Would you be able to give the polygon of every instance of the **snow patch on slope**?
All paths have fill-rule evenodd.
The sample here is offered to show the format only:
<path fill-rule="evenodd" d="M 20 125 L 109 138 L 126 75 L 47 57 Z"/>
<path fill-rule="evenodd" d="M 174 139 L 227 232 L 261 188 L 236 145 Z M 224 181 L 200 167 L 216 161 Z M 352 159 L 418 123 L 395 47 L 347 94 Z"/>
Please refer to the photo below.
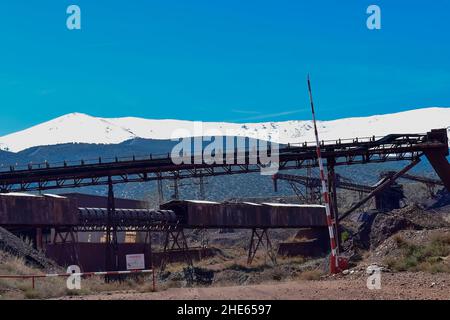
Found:
<path fill-rule="evenodd" d="M 117 144 L 127 140 L 136 138 L 153 139 L 169 139 L 189 136 L 228 135 L 242 136 L 261 139 L 283 143 L 296 143 L 315 140 L 311 121 L 291 120 L 293 121 L 253 123 L 200 122 L 177 120 L 155 120 L 131 117 L 117 118 L 99 118 L 80 113 L 71 113 L 15 133 L 0 137 L 0 150 L 18 152 L 31 147 L 69 143 Z M 404 112 L 366 117 L 350 118 L 328 121 L 318 121 L 319 136 L 323 140 L 329 140 L 359 137 L 381 136 L 392 133 L 423 133 L 438 128 L 450 128 L 450 108 L 423 108 Z"/>

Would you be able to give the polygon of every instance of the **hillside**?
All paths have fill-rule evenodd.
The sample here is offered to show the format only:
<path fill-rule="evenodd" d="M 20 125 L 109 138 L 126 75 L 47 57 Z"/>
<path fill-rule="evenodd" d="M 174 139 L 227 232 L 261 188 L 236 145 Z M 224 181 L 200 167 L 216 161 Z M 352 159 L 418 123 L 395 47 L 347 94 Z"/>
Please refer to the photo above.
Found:
<path fill-rule="evenodd" d="M 100 158 L 104 161 L 118 157 L 140 156 L 152 154 L 168 154 L 177 142 L 170 140 L 170 132 L 176 129 L 194 127 L 194 122 L 174 120 L 151 120 L 127 117 L 115 119 L 97 118 L 82 114 L 76 113 L 67 115 L 19 132 L 0 137 L 0 148 L 11 151 L 0 151 L 0 171 L 9 169 L 10 165 L 25 165 L 29 163 L 61 163 L 65 161 L 75 163 L 81 160 L 91 160 Z M 326 139 L 345 137 L 381 135 L 396 132 L 425 132 L 433 128 L 450 127 L 450 108 L 427 108 L 386 115 L 361 118 L 353 118 L 319 122 L 321 138 Z M 255 174 L 224 176 L 205 179 L 206 199 L 219 200 L 242 197 L 272 197 L 292 195 L 294 193 L 287 182 L 280 182 L 278 193 L 273 192 L 272 178 Z M 310 121 L 289 121 L 281 122 L 243 124 L 221 123 L 203 123 L 204 128 L 236 129 L 236 136 L 262 136 L 270 140 L 274 137 L 273 132 L 283 133 L 280 140 L 286 141 L 313 140 Z M 336 172 L 361 183 L 374 184 L 378 179 L 379 170 L 397 170 L 406 164 L 393 162 L 374 165 L 339 167 Z M 156 182 L 116 185 L 116 195 L 126 198 L 157 199 Z M 180 182 L 180 195 L 185 198 L 199 198 L 198 180 L 190 179 Z M 434 171 L 425 159 L 411 172 L 421 175 L 435 176 Z M 105 195 L 106 187 L 86 187 L 81 191 Z M 164 181 L 164 189 L 166 200 L 173 194 L 172 182 Z M 291 173 L 306 173 L 299 171 L 291 171 Z M 204 145 L 210 143 L 205 140 Z"/>
<path fill-rule="evenodd" d="M 0 138 L 0 150 L 19 152 L 32 147 L 73 143 L 104 144 L 116 144 L 135 139 L 168 140 L 176 138 L 194 136 L 233 136 L 246 137 L 281 143 L 296 143 L 314 140 L 311 120 L 295 120 L 280 122 L 242 123 L 210 122 L 200 122 L 176 120 L 154 120 L 130 117 L 120 118 L 99 118 L 79 113 L 71 113 L 21 131 L 9 134 Z M 317 121 L 321 140 L 330 140 L 363 137 L 381 136 L 392 133 L 421 133 L 437 128 L 450 128 L 450 108 L 424 108 L 404 112 L 366 117 L 340 119 L 329 121 Z"/>

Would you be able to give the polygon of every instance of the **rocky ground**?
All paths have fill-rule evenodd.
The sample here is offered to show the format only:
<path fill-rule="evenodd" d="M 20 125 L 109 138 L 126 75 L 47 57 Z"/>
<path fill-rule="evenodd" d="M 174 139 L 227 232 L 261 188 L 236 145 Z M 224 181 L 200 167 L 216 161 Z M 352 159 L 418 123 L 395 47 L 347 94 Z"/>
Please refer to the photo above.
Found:
<path fill-rule="evenodd" d="M 210 232 L 210 245 L 216 247 L 216 255 L 195 263 L 194 282 L 189 282 L 184 264 L 169 264 L 166 271 L 157 275 L 157 292 L 152 292 L 148 279 L 141 279 L 137 282 L 103 284 L 101 279 L 83 281 L 83 290 L 75 292 L 65 290 L 64 283 L 40 284 L 35 291 L 21 281 L 0 281 L 0 298 L 53 298 L 63 296 L 63 299 L 181 299 L 189 300 L 198 299 L 358 299 L 450 299 L 450 208 L 447 195 L 429 203 L 410 203 L 403 208 L 384 213 L 370 212 L 361 219 L 361 214 L 352 215 L 341 225 L 347 236 L 342 247 L 351 261 L 351 268 L 340 274 L 332 276 L 327 275 L 327 257 L 311 259 L 278 257 L 276 266 L 260 252 L 251 266 L 246 265 L 246 250 L 250 235 L 249 231 L 214 230 Z M 54 267 L 53 263 L 5 230 L 0 229 L 0 273 L 8 272 L 25 274 L 41 272 Z M 367 286 L 367 267 L 375 265 L 382 269 L 380 290 L 370 290 Z M 295 236 L 295 230 L 270 230 L 273 245 Z M 192 232 L 188 234 L 191 244 L 200 243 L 199 235 Z M 15 259 L 12 255 L 20 257 Z"/>
<path fill-rule="evenodd" d="M 204 299 L 239 299 L 341 299 L 345 300 L 386 299 L 450 299 L 450 207 L 431 208 L 415 204 L 411 204 L 403 208 L 387 213 L 375 214 L 368 224 L 354 221 L 343 225 L 350 234 L 346 249 L 353 253 L 353 267 L 339 275 L 331 276 L 326 275 L 326 259 L 305 260 L 301 259 L 281 259 L 276 267 L 265 263 L 259 258 L 259 264 L 253 267 L 246 267 L 244 259 L 232 259 L 237 256 L 245 256 L 245 252 L 224 252 L 211 259 L 197 264 L 208 279 L 207 283 L 197 283 L 190 287 L 184 282 L 182 272 L 173 270 L 159 281 L 157 292 L 144 292 L 126 291 L 64 298 L 66 299 L 183 299 L 187 300 Z M 375 265 L 381 268 L 381 289 L 371 289 L 367 288 L 367 268 Z M 244 236 L 238 237 L 233 233 L 213 235 L 214 244 L 243 245 Z M 289 235 L 281 232 L 274 234 L 277 240 Z M 393 269 L 404 268 L 401 272 Z"/>
<path fill-rule="evenodd" d="M 369 290 L 366 285 L 367 275 L 363 272 L 357 272 L 352 274 L 324 278 L 319 280 L 301 280 L 278 283 L 266 283 L 257 285 L 212 287 L 178 288 L 170 288 L 164 291 L 141 293 L 133 291 L 119 292 L 112 292 L 101 294 L 82 296 L 64 297 L 64 299 L 98 300 L 171 300 L 175 299 L 188 300 L 205 300 L 212 299 L 225 300 L 229 299 L 244 300 L 250 299 L 279 300 L 289 299 L 294 300 L 304 299 L 325 300 L 329 299 L 348 300 L 404 299 L 439 299 L 446 300 L 450 299 L 450 274 L 408 273 L 382 273 L 381 290 Z"/>
<path fill-rule="evenodd" d="M 24 241 L 5 229 L 0 226 L 0 253 L 8 253 L 17 257 L 24 260 L 28 265 L 39 268 L 49 271 L 54 271 L 60 269 L 60 268 L 56 263 L 49 259 L 45 257 L 45 254 L 34 249 L 31 244 Z M 0 263 L 3 263 L 2 255 L 4 258 L 5 254 L 0 254 Z"/>

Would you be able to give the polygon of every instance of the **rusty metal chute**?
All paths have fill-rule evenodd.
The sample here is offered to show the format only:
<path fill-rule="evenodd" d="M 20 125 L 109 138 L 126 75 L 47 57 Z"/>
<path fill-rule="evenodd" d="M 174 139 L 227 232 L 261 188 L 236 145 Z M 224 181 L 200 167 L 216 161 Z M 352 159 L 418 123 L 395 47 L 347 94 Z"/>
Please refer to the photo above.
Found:
<path fill-rule="evenodd" d="M 446 157 L 449 156 L 447 129 L 435 129 L 428 133 L 427 134 L 427 139 L 429 144 L 441 145 L 445 145 L 447 148 L 440 148 L 437 150 L 430 149 L 424 150 L 424 153 L 427 158 L 439 177 L 442 181 L 448 192 L 450 192 L 450 165 Z"/>

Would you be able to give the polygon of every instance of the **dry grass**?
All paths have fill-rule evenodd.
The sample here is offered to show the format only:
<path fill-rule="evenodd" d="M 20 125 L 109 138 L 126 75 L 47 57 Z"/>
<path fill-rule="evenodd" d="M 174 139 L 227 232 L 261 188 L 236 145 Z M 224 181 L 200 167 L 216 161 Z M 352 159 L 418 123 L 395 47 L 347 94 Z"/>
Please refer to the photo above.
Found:
<path fill-rule="evenodd" d="M 168 263 L 165 268 L 165 271 L 173 273 L 182 271 L 185 266 L 186 268 L 186 263 L 182 262 L 178 262 L 174 263 Z"/>
<path fill-rule="evenodd" d="M 300 273 L 299 278 L 299 279 L 304 280 L 320 280 L 320 279 L 323 274 L 321 271 L 317 270 L 310 270 Z"/>
<path fill-rule="evenodd" d="M 59 277 L 41 278 L 35 279 L 35 288 L 32 289 L 32 279 L 0 279 L 0 299 L 45 299 L 75 295 L 84 295 L 105 292 L 129 291 L 148 292 L 152 291 L 151 274 L 144 276 L 139 276 L 132 278 L 125 278 L 122 282 L 116 281 L 105 283 L 103 277 L 97 277 L 83 278 L 81 281 L 81 290 L 68 290 L 66 284 L 66 278 Z M 42 270 L 32 268 L 26 265 L 23 260 L 13 256 L 2 254 L 2 258 L 0 264 L 0 274 L 5 275 L 20 275 L 43 274 Z"/>
<path fill-rule="evenodd" d="M 220 254 L 195 263 L 196 267 L 212 270 L 216 273 L 218 281 L 207 285 L 237 285 L 243 279 L 247 279 L 252 283 L 272 282 L 298 278 L 310 280 L 317 280 L 322 275 L 317 271 L 308 271 L 299 273 L 297 266 L 303 264 L 306 260 L 301 257 L 277 257 L 278 264 L 274 266 L 264 253 L 258 252 L 251 266 L 247 265 L 247 251 L 243 248 L 226 249 Z M 152 292 L 151 274 L 144 277 L 128 278 L 121 282 L 113 282 L 105 283 L 103 277 L 82 278 L 82 290 L 67 290 L 66 285 L 66 278 L 52 278 L 36 279 L 36 288 L 32 289 L 30 279 L 0 279 L 0 299 L 45 299 L 66 296 L 72 296 L 102 293 L 125 292 Z M 186 267 L 186 263 L 169 263 L 164 271 L 172 273 L 170 280 L 158 281 L 157 291 L 182 287 L 186 285 L 182 270 Z M 40 274 L 44 272 L 29 267 L 21 260 L 11 256 L 5 256 L 8 258 L 0 258 L 0 274 Z M 203 284 L 195 284 L 200 287 Z"/>
<path fill-rule="evenodd" d="M 285 256 L 278 256 L 277 259 L 278 264 L 299 264 L 299 265 L 304 263 L 308 260 L 307 259 L 301 256 L 295 256 L 291 257 Z"/>
<path fill-rule="evenodd" d="M 234 248 L 232 249 L 223 249 L 222 254 L 205 259 L 195 263 L 195 267 L 212 271 L 213 275 L 210 283 L 206 284 L 200 283 L 195 283 L 196 287 L 205 285 L 215 287 L 277 282 L 298 279 L 303 270 L 301 266 L 308 260 L 302 257 L 295 257 L 277 256 L 277 265 L 273 265 L 270 259 L 266 257 L 264 252 L 258 252 L 251 265 L 247 265 L 247 251 L 243 248 Z M 162 290 L 170 288 L 185 287 L 186 283 L 181 275 L 185 264 L 169 264 L 166 269 L 174 274 L 169 276 L 157 286 Z M 318 271 L 310 271 L 302 275 L 303 279 L 318 280 L 322 274 Z"/>
<path fill-rule="evenodd" d="M 445 272 L 450 273 L 450 266 L 448 258 L 450 254 L 450 234 L 446 234 L 444 235 L 436 235 L 427 243 L 423 245 L 419 245 L 413 244 L 404 239 L 400 236 L 396 236 L 394 239 L 401 252 L 399 256 L 387 258 L 385 262 L 393 271 L 423 271 L 432 273 Z"/>
<path fill-rule="evenodd" d="M 18 299 L 22 298 L 29 299 L 49 298 L 61 296 L 66 293 L 66 289 L 65 280 L 61 278 L 47 278 L 43 279 L 35 279 L 35 289 L 32 288 L 32 279 L 0 279 L 0 299 L 9 299 L 7 298 Z M 40 274 L 41 272 L 26 265 L 23 260 L 12 256 L 5 256 L 0 266 L 0 274 L 5 275 L 21 275 Z"/>

